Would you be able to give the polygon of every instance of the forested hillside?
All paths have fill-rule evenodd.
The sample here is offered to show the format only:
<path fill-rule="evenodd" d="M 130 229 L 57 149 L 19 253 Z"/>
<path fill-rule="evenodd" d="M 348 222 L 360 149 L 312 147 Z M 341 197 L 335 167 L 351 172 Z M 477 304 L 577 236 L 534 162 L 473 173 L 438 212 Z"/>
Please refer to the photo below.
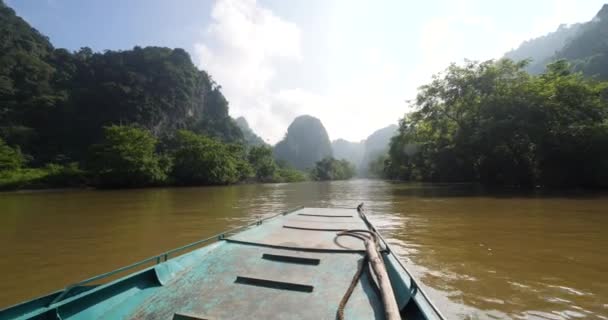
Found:
<path fill-rule="evenodd" d="M 431 83 L 420 87 L 416 100 L 409 106 L 416 111 L 406 114 L 401 121 L 398 134 L 391 140 L 389 156 L 373 163 L 374 170 L 387 178 L 416 181 L 453 182 L 479 182 L 486 185 L 538 187 L 579 187 L 608 188 L 608 97 L 608 12 L 608 5 L 604 5 L 597 15 L 589 22 L 567 26 L 561 25 L 556 32 L 525 42 L 517 49 L 507 53 L 506 58 L 497 61 L 471 62 L 460 65 L 453 64 L 435 77 Z"/>
<path fill-rule="evenodd" d="M 574 37 L 580 29 L 581 24 L 565 25 L 563 24 L 559 26 L 557 30 L 546 35 L 525 41 L 516 49 L 510 51 L 505 54 L 505 57 L 516 61 L 530 59 L 530 64 L 526 65 L 526 70 L 531 73 L 538 74 L 543 72 L 545 66 L 556 53 L 564 47 L 564 45 Z"/>
<path fill-rule="evenodd" d="M 591 76 L 595 76 L 601 79 L 608 79 L 608 4 L 605 4 L 593 20 L 582 25 L 579 33 L 568 42 L 565 45 L 560 51 L 556 53 L 554 59 L 566 59 L 573 64 L 574 70 L 581 71 L 586 75 Z"/>
<path fill-rule="evenodd" d="M 604 79 L 608 79 L 608 5 L 604 5 L 594 18 L 588 22 L 570 25 L 560 25 L 556 31 L 540 37 L 523 42 L 520 47 L 505 54 L 506 58 L 517 60 L 531 59 L 531 63 L 526 66 L 526 70 L 534 74 L 539 74 L 545 71 L 547 65 L 561 59 L 566 59 L 572 64 L 573 70 L 582 72 L 588 76 L 594 76 Z"/>
<path fill-rule="evenodd" d="M 197 69 L 185 50 L 157 47 L 136 47 L 131 50 L 95 52 L 85 47 L 75 52 L 53 47 L 49 40 L 33 28 L 0 0 L 0 189 L 61 187 L 91 185 L 103 187 L 135 187 L 172 184 L 228 184 L 246 181 L 279 182 L 304 180 L 308 177 L 304 173 L 280 166 L 274 162 L 271 149 L 248 129 L 246 138 L 228 112 L 228 102 L 219 87 L 205 71 Z M 259 148 L 244 148 L 246 142 Z"/>
<path fill-rule="evenodd" d="M 422 86 L 412 107 L 415 111 L 406 115 L 401 121 L 398 135 L 392 139 L 389 155 L 383 170 L 388 178 L 442 182 L 478 181 L 486 185 L 582 187 L 608 187 L 608 101 L 606 96 L 608 82 L 600 82 L 573 72 L 568 62 L 562 60 L 548 66 L 547 72 L 540 75 L 531 75 L 524 71 L 525 63 L 506 60 L 471 63 L 462 66 L 452 65 L 429 84 Z"/>
<path fill-rule="evenodd" d="M 0 136 L 10 145 L 17 146 L 31 158 L 31 164 L 38 165 L 51 161 L 58 162 L 82 160 L 90 145 L 100 140 L 103 126 L 114 124 L 136 124 L 151 131 L 156 137 L 184 128 L 217 137 L 225 141 L 240 141 L 243 135 L 228 114 L 228 102 L 206 72 L 198 70 L 184 50 L 155 47 L 136 47 L 132 50 L 96 53 L 85 47 L 75 52 L 54 48 L 47 39 L 29 25 L 4 4 L 0 2 Z"/>
<path fill-rule="evenodd" d="M 284 138 L 275 146 L 274 151 L 275 157 L 279 160 L 284 161 L 296 168 L 302 170 L 312 169 L 316 162 L 324 158 L 332 156 L 331 144 L 327 133 L 323 125 L 319 119 L 307 115 L 303 115 L 296 118 L 290 125 Z"/>
<path fill-rule="evenodd" d="M 263 146 L 267 145 L 262 138 L 257 135 L 250 127 L 247 121 L 244 117 L 240 117 L 235 120 L 243 135 L 245 143 L 250 146 Z"/>

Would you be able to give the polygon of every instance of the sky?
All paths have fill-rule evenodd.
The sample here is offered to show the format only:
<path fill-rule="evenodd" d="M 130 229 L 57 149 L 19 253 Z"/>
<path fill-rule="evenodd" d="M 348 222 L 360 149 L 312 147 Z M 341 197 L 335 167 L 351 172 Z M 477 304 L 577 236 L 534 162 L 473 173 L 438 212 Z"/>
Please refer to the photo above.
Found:
<path fill-rule="evenodd" d="M 443 70 L 451 63 L 462 63 L 465 59 L 481 61 L 498 58 L 524 41 L 554 31 L 559 25 L 588 21 L 599 11 L 605 0 L 518 0 L 506 1 L 484 0 L 257 0 L 4 0 L 21 16 L 50 39 L 55 46 L 74 50 L 87 46 L 97 51 L 125 49 L 149 45 L 186 48 L 197 67 L 209 72 L 222 89 L 229 102 L 231 117 L 244 116 L 256 133 L 270 143 L 275 143 L 283 137 L 289 124 L 299 115 L 308 114 L 320 118 L 331 139 L 362 140 L 376 130 L 397 122 L 410 110 L 408 100 L 415 98 L 418 87 L 429 82 L 431 76 Z"/>

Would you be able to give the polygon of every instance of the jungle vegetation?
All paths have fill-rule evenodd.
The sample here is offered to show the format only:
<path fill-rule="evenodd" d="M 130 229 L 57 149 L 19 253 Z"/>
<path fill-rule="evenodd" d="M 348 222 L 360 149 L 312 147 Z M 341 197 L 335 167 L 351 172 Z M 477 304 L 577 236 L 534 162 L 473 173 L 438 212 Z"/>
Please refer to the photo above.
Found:
<path fill-rule="evenodd" d="M 330 180 L 345 180 L 353 178 L 356 174 L 356 170 L 353 164 L 352 164 L 346 160 L 338 160 L 331 157 L 327 157 L 317 162 L 316 162 L 314 167 L 311 171 L 311 178 L 315 180 L 323 181 Z"/>
<path fill-rule="evenodd" d="M 104 187 L 134 187 L 162 185 L 224 184 L 253 181 L 258 176 L 265 182 L 300 181 L 308 177 L 304 173 L 272 163 L 273 173 L 267 177 L 253 170 L 260 167 L 250 145 L 266 145 L 249 129 L 245 135 L 228 113 L 228 102 L 217 83 L 204 71 L 196 68 L 186 50 L 158 47 L 136 47 L 131 50 L 94 52 L 86 46 L 74 52 L 54 47 L 46 37 L 33 28 L 0 0 L 0 118 L 0 189 L 59 187 L 90 185 Z"/>
<path fill-rule="evenodd" d="M 469 62 L 462 66 L 452 65 L 443 73 L 435 76 L 432 82 L 421 87 L 416 99 L 410 103 L 415 110 L 404 117 L 401 121 L 398 133 L 391 141 L 388 157 L 384 162 L 384 175 L 389 178 L 404 180 L 444 182 L 463 182 L 478 181 L 484 184 L 505 186 L 608 187 L 608 82 L 586 77 L 581 73 L 572 71 L 572 66 L 564 59 L 549 65 L 545 74 L 531 75 L 524 70 L 528 61 L 515 62 L 507 58 L 497 61 Z"/>

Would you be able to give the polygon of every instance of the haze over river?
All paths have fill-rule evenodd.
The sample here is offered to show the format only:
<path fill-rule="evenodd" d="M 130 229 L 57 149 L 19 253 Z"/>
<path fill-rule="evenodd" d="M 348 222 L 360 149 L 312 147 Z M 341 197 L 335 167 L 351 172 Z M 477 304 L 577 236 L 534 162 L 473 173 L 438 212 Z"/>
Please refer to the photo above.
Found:
<path fill-rule="evenodd" d="M 83 190 L 0 193 L 0 248 L 3 256 L 0 260 L 0 308 L 53 291 L 69 284 L 249 222 L 298 206 L 354 206 L 364 201 L 370 217 L 410 269 L 425 286 L 431 298 L 449 319 L 525 318 L 542 319 L 608 318 L 608 193 L 575 193 L 545 194 L 529 191 L 491 193 L 466 185 L 401 184 L 370 180 L 246 185 L 220 187 L 175 188 L 107 191 Z"/>

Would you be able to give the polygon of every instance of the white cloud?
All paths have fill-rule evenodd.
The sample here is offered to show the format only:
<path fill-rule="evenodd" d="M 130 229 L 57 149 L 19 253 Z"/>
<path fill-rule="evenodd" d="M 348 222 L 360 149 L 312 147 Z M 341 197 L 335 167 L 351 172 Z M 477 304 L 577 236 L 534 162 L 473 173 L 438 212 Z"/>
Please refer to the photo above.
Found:
<path fill-rule="evenodd" d="M 422 26 L 420 41 L 418 48 L 422 54 L 422 59 L 417 63 L 417 67 L 412 77 L 414 82 L 420 85 L 429 81 L 432 75 L 442 71 L 452 63 L 463 63 L 464 59 L 483 61 L 502 57 L 505 52 L 522 42 L 525 38 L 504 29 L 497 28 L 495 21 L 489 16 L 476 13 L 477 3 L 472 0 L 462 0 L 449 3 L 454 7 L 447 11 L 451 14 L 444 16 L 436 16 Z"/>
<path fill-rule="evenodd" d="M 556 30 L 560 24 L 573 24 L 573 23 L 589 21 L 593 16 L 588 16 L 586 12 L 578 9 L 581 5 L 581 1 L 577 0 L 554 0 L 551 6 L 547 7 L 547 12 L 541 17 L 534 22 L 530 31 L 525 37 L 525 39 L 535 38 Z"/>
<path fill-rule="evenodd" d="M 403 96 L 395 93 L 401 90 L 393 90 L 391 85 L 399 82 L 397 75 L 397 68 L 385 61 L 385 57 L 377 50 L 373 49 L 367 53 L 368 59 L 362 63 L 367 65 L 371 71 L 362 73 L 348 81 L 343 81 L 330 92 L 326 94 L 319 94 L 299 88 L 279 90 L 271 96 L 271 112 L 274 120 L 283 124 L 283 130 L 297 115 L 308 114 L 320 118 L 327 130 L 331 139 L 344 138 L 354 141 L 363 139 L 374 131 L 397 121 L 402 116 L 406 105 Z"/>
<path fill-rule="evenodd" d="M 272 89 L 269 84 L 273 81 L 290 75 L 276 75 L 276 64 L 280 59 L 299 63 L 303 62 L 301 36 L 298 26 L 279 17 L 253 0 L 240 1 L 218 0 L 212 11 L 212 21 L 205 31 L 201 43 L 195 44 L 195 58 L 200 67 L 208 71 L 221 86 L 230 103 L 231 114 L 235 116 L 245 116 L 254 130 L 264 138 L 274 143 L 282 138 L 288 125 L 297 115 L 308 114 L 320 118 L 332 139 L 341 138 L 359 140 L 377 129 L 396 122 L 403 114 L 405 103 L 403 97 L 386 92 L 387 84 L 395 83 L 396 67 L 387 62 L 379 50 L 369 49 L 364 62 L 372 71 L 342 82 L 329 93 L 323 95 L 300 88 L 284 88 Z M 388 112 L 368 112 L 380 106 Z"/>
<path fill-rule="evenodd" d="M 297 61 L 301 60 L 300 31 L 295 24 L 285 21 L 273 14 L 270 10 L 260 7 L 255 0 L 236 1 L 230 0 L 220 0 L 215 3 L 211 15 L 212 21 L 205 31 L 201 42 L 194 45 L 196 60 L 199 66 L 208 71 L 221 86 L 230 103 L 232 115 L 245 115 L 253 128 L 266 137 L 277 136 L 277 125 L 268 119 L 270 92 L 268 86 L 275 74 L 274 64 L 277 58 Z"/>

